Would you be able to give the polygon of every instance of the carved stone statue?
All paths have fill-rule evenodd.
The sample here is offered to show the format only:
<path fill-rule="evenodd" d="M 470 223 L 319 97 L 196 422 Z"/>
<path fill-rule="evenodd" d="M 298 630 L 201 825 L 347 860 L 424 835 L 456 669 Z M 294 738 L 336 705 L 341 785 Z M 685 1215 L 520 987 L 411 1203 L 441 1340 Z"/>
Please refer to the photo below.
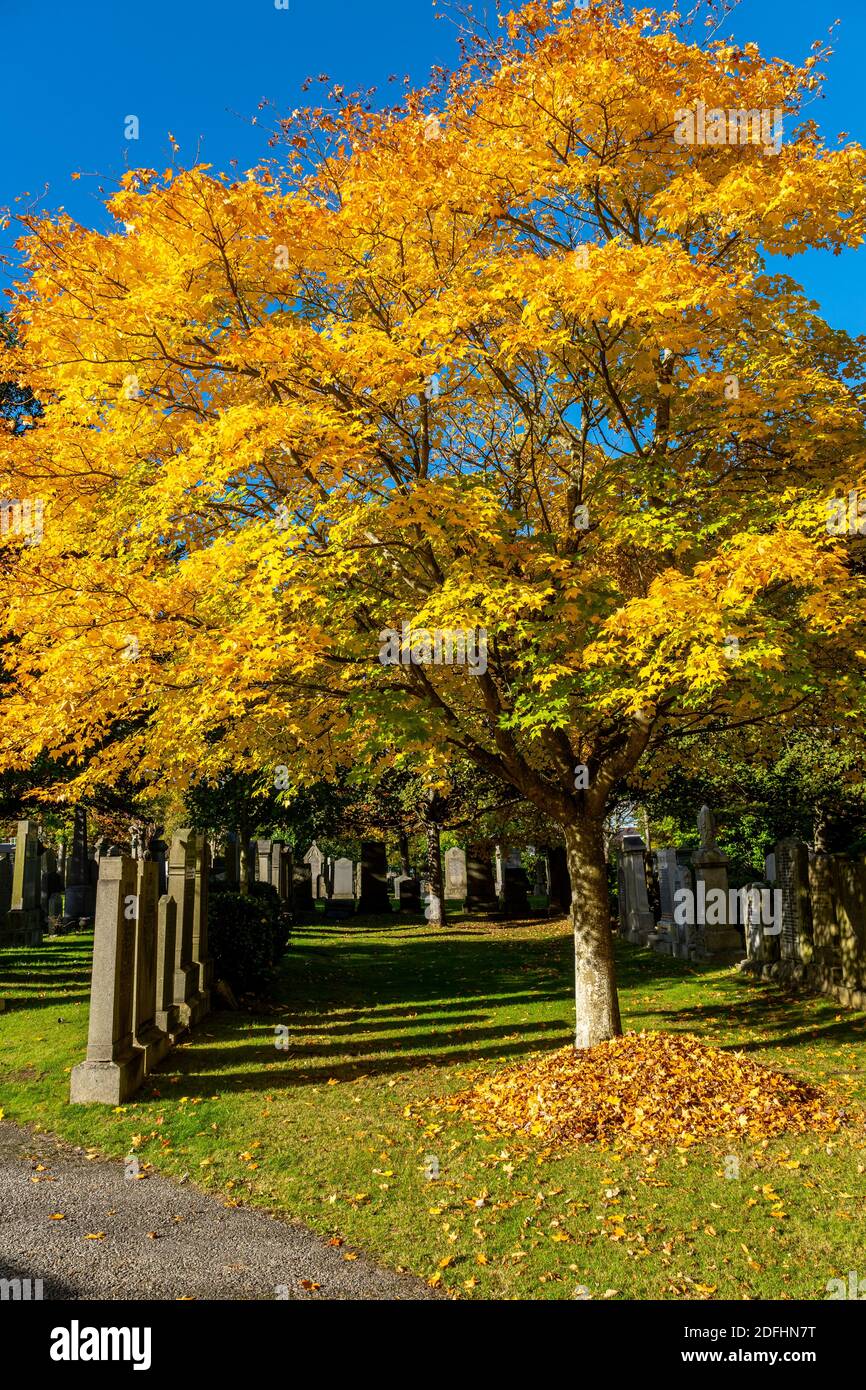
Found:
<path fill-rule="evenodd" d="M 709 806 L 703 805 L 698 815 L 697 823 L 702 850 L 714 850 L 718 848 L 716 841 L 717 826 L 715 818 Z"/>

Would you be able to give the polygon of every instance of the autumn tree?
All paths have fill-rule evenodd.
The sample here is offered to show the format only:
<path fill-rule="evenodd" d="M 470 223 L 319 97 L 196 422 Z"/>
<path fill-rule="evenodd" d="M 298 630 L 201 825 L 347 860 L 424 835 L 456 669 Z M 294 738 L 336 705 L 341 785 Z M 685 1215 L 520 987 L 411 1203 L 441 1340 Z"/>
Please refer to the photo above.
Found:
<path fill-rule="evenodd" d="M 3 580 L 3 619 L 15 637 L 14 683 L 0 698 L 4 765 L 24 766 L 44 749 L 75 761 L 85 788 L 132 765 L 139 776 L 184 781 L 286 765 L 298 786 L 345 769 L 407 767 L 447 794 L 450 762 L 463 758 L 552 817 L 563 830 L 572 882 L 578 1046 L 592 1045 L 620 1030 L 601 827 L 613 791 L 668 730 L 785 719 L 804 700 L 819 699 L 844 724 L 863 710 L 863 585 L 855 536 L 828 534 L 826 502 L 864 483 L 863 343 L 827 326 L 792 278 L 768 273 L 765 256 L 859 245 L 863 239 L 866 158 L 854 143 L 826 144 L 802 107 L 820 92 L 825 48 L 793 66 L 647 11 L 628 16 L 615 0 L 583 9 L 532 0 L 493 36 L 466 26 L 462 67 L 383 112 L 335 87 L 322 106 L 284 121 L 271 157 L 240 181 L 205 168 L 131 171 L 109 205 L 117 231 L 89 231 L 65 215 L 24 219 L 25 272 L 13 306 L 17 365 L 46 407 L 37 427 L 0 459 L 11 483 L 45 495 L 46 535 Z M 434 665 L 422 631 L 471 634 L 476 661 Z M 131 735 L 100 746 L 100 730 L 123 716 Z M 382 663 L 399 633 L 403 660 Z"/>

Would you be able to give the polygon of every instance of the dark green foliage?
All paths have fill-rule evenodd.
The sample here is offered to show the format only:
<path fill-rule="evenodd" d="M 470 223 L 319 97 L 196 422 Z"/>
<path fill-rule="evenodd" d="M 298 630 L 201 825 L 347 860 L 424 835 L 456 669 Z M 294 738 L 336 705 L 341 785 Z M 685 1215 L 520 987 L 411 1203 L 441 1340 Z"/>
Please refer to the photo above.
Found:
<path fill-rule="evenodd" d="M 282 956 L 288 940 L 289 922 L 275 889 L 268 884 L 255 884 L 250 895 L 228 892 L 211 892 L 209 899 L 208 930 L 210 952 L 213 957 L 216 977 L 226 980 L 237 994 L 260 992 L 267 983 L 273 968 Z"/>

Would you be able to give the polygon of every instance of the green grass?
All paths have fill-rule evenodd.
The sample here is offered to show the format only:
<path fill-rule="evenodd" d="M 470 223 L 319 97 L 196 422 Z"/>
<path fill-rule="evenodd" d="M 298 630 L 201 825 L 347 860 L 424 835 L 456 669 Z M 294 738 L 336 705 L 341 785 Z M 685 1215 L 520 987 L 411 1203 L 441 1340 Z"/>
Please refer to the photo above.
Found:
<path fill-rule="evenodd" d="M 866 1267 L 861 1231 L 866 1149 L 859 1125 L 828 1144 L 812 1137 L 619 1158 L 592 1148 L 550 1158 L 528 1146 L 482 1138 L 458 1116 L 434 1110 L 428 1102 L 461 1088 L 471 1073 L 567 1043 L 572 1027 L 571 944 L 565 923 L 480 924 L 452 918 L 444 930 L 394 917 L 390 922 L 317 923 L 296 933 L 275 984 L 271 1011 L 213 1014 L 147 1083 L 139 1098 L 117 1112 L 68 1105 L 68 1069 L 84 1057 L 89 989 L 89 940 L 66 936 L 29 951 L 0 953 L 0 994 L 10 1001 L 0 1020 L 0 1102 L 11 1120 L 33 1124 L 110 1155 L 125 1155 L 134 1146 L 142 1162 L 177 1177 L 183 1174 L 227 1201 L 258 1205 L 343 1240 L 345 1254 L 361 1248 L 384 1263 L 432 1278 L 463 1298 L 573 1298 L 579 1285 L 598 1298 L 826 1298 L 826 1281 Z M 813 1081 L 826 1080 L 862 1104 L 866 1098 L 866 1020 L 824 999 L 788 999 L 774 987 L 619 946 L 619 973 L 626 1029 L 681 1029 Z M 290 1051 L 275 1048 L 275 1025 L 288 1027 Z M 439 1159 L 439 1180 L 424 1175 L 428 1157 Z M 739 1162 L 739 1178 L 725 1177 L 728 1154 Z"/>

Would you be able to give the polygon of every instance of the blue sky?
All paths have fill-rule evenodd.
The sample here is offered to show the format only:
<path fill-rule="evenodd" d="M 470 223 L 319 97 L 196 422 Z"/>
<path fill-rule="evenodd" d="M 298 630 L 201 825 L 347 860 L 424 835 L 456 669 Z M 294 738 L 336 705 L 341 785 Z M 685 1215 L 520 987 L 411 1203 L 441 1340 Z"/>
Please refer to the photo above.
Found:
<path fill-rule="evenodd" d="M 289 0 L 289 10 L 277 10 L 272 0 L 53 0 L 0 0 L 0 32 L 3 48 L 0 124 L 0 208 L 26 192 L 50 209 L 61 205 L 87 225 L 103 225 L 97 186 L 103 178 L 108 192 L 128 164 L 163 168 L 202 159 L 224 170 L 234 158 L 243 170 L 266 151 L 266 130 L 250 121 L 269 119 L 256 108 L 267 97 L 283 111 L 305 103 L 300 88 L 306 76 L 324 73 L 349 88 L 377 86 L 384 101 L 394 89 L 388 75 L 424 80 L 433 64 L 455 65 L 457 54 L 452 23 L 435 19 L 431 0 Z M 809 109 L 829 138 L 843 130 L 866 144 L 863 102 L 866 5 L 863 0 L 743 0 L 721 30 L 739 41 L 755 40 L 767 55 L 801 61 L 814 39 L 825 38 L 833 19 L 840 19 L 826 98 Z M 815 252 L 783 264 L 821 304 L 828 321 L 856 333 L 866 332 L 866 251 L 839 256 Z M 140 140 L 124 140 L 124 119 L 132 113 L 140 118 Z M 182 146 L 179 155 L 170 150 L 169 130 Z"/>

